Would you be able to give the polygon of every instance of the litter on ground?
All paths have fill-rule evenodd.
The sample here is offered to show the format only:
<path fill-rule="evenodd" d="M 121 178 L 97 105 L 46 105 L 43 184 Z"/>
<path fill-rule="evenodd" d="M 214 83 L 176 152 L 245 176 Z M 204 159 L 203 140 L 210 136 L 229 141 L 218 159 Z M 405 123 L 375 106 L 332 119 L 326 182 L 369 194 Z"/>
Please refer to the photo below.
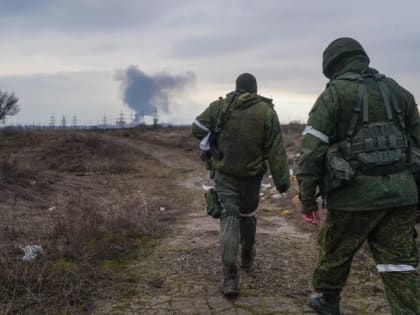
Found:
<path fill-rule="evenodd" d="M 42 256 L 43 252 L 43 248 L 39 245 L 29 245 L 25 246 L 20 249 L 24 252 L 24 256 L 22 258 L 23 261 L 32 261 L 37 258 L 41 253 Z"/>

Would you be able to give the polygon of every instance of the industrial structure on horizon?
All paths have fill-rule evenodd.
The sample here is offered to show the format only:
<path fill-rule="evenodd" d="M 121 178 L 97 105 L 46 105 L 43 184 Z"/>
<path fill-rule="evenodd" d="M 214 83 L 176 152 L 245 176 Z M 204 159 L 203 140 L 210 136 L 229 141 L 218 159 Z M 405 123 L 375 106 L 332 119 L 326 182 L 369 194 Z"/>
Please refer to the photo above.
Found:
<path fill-rule="evenodd" d="M 108 116 L 104 115 L 101 121 L 97 123 L 80 124 L 77 115 L 73 115 L 70 120 L 63 114 L 59 119 L 53 114 L 50 116 L 48 124 L 33 123 L 21 124 L 14 124 L 8 125 L 6 119 L 2 120 L 0 128 L 11 127 L 19 127 L 27 129 L 93 129 L 91 128 L 99 129 L 132 128 L 142 126 L 151 126 L 155 127 L 162 126 L 167 126 L 167 124 L 159 124 L 159 115 L 156 106 L 154 109 L 153 116 L 147 116 L 143 114 L 141 115 L 140 119 L 135 119 L 133 114 L 127 119 L 125 113 L 121 110 L 116 119 L 114 124 L 108 122 Z M 151 124 L 147 122 L 151 120 Z"/>

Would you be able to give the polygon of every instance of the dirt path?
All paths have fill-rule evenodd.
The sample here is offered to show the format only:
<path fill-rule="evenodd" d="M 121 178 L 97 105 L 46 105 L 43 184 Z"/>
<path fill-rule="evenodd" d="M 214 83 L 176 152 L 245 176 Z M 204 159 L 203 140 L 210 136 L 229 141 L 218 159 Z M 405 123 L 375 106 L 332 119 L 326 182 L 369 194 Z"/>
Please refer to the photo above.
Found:
<path fill-rule="evenodd" d="M 311 274 L 317 258 L 316 240 L 313 233 L 303 232 L 279 215 L 279 211 L 271 203 L 263 202 L 258 213 L 257 244 L 257 256 L 254 270 L 250 274 L 240 271 L 241 289 L 240 297 L 233 301 L 225 300 L 219 291 L 222 273 L 218 249 L 218 221 L 207 217 L 204 210 L 202 184 L 208 184 L 207 175 L 199 161 L 186 157 L 185 152 L 145 142 L 135 142 L 144 150 L 174 170 L 178 177 L 178 184 L 182 186 L 189 198 L 190 209 L 184 209 L 184 214 L 171 228 L 172 232 L 161 240 L 151 255 L 131 266 L 130 271 L 140 275 L 135 298 L 128 300 L 111 300 L 103 303 L 96 314 L 314 314 L 305 306 L 307 298 L 311 291 Z M 384 298 L 358 298 L 349 292 L 350 298 L 344 297 L 343 310 L 345 314 L 388 314 Z"/>

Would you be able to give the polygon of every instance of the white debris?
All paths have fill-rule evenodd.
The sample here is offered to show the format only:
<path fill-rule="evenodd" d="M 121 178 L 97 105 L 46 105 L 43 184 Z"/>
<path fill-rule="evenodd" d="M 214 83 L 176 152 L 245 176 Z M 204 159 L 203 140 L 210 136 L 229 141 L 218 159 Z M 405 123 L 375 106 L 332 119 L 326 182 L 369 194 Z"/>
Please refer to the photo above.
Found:
<path fill-rule="evenodd" d="M 56 206 L 53 206 L 47 209 L 48 212 L 56 210 Z"/>
<path fill-rule="evenodd" d="M 162 212 L 166 211 L 166 208 L 164 207 L 160 207 L 160 211 Z"/>
<path fill-rule="evenodd" d="M 214 186 L 210 185 L 208 185 L 202 184 L 202 189 L 205 191 L 209 191 L 210 189 L 214 189 Z"/>
<path fill-rule="evenodd" d="M 271 198 L 277 200 L 282 198 L 282 194 L 274 194 L 274 196 L 273 194 Z"/>
<path fill-rule="evenodd" d="M 294 173 L 293 169 L 289 169 L 289 173 L 291 177 L 292 175 L 293 177 Z"/>
<path fill-rule="evenodd" d="M 319 209 L 323 209 L 325 205 L 324 203 L 324 199 L 320 196 L 316 198 L 316 201 Z"/>
<path fill-rule="evenodd" d="M 39 245 L 28 245 L 26 246 L 21 248 L 21 249 L 24 253 L 24 255 L 22 258 L 23 261 L 32 261 L 37 258 L 40 254 L 43 254 L 43 248 Z"/>
<path fill-rule="evenodd" d="M 263 184 L 265 183 L 261 184 L 262 191 L 263 190 L 267 190 L 265 189 L 271 188 L 271 184 Z"/>

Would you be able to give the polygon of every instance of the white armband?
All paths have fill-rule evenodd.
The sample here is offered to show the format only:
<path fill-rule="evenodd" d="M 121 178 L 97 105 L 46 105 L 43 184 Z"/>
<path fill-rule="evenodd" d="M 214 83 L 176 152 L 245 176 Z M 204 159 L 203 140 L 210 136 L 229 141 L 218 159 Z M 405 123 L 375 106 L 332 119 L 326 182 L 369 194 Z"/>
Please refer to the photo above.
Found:
<path fill-rule="evenodd" d="M 200 122 L 197 120 L 196 120 L 192 123 L 194 124 L 198 127 L 204 131 L 208 132 L 210 131 L 209 128 L 208 128 Z"/>
<path fill-rule="evenodd" d="M 322 132 L 316 129 L 315 129 L 311 126 L 307 126 L 303 132 L 303 135 L 309 134 L 328 144 L 329 142 L 329 137 L 325 134 Z"/>

